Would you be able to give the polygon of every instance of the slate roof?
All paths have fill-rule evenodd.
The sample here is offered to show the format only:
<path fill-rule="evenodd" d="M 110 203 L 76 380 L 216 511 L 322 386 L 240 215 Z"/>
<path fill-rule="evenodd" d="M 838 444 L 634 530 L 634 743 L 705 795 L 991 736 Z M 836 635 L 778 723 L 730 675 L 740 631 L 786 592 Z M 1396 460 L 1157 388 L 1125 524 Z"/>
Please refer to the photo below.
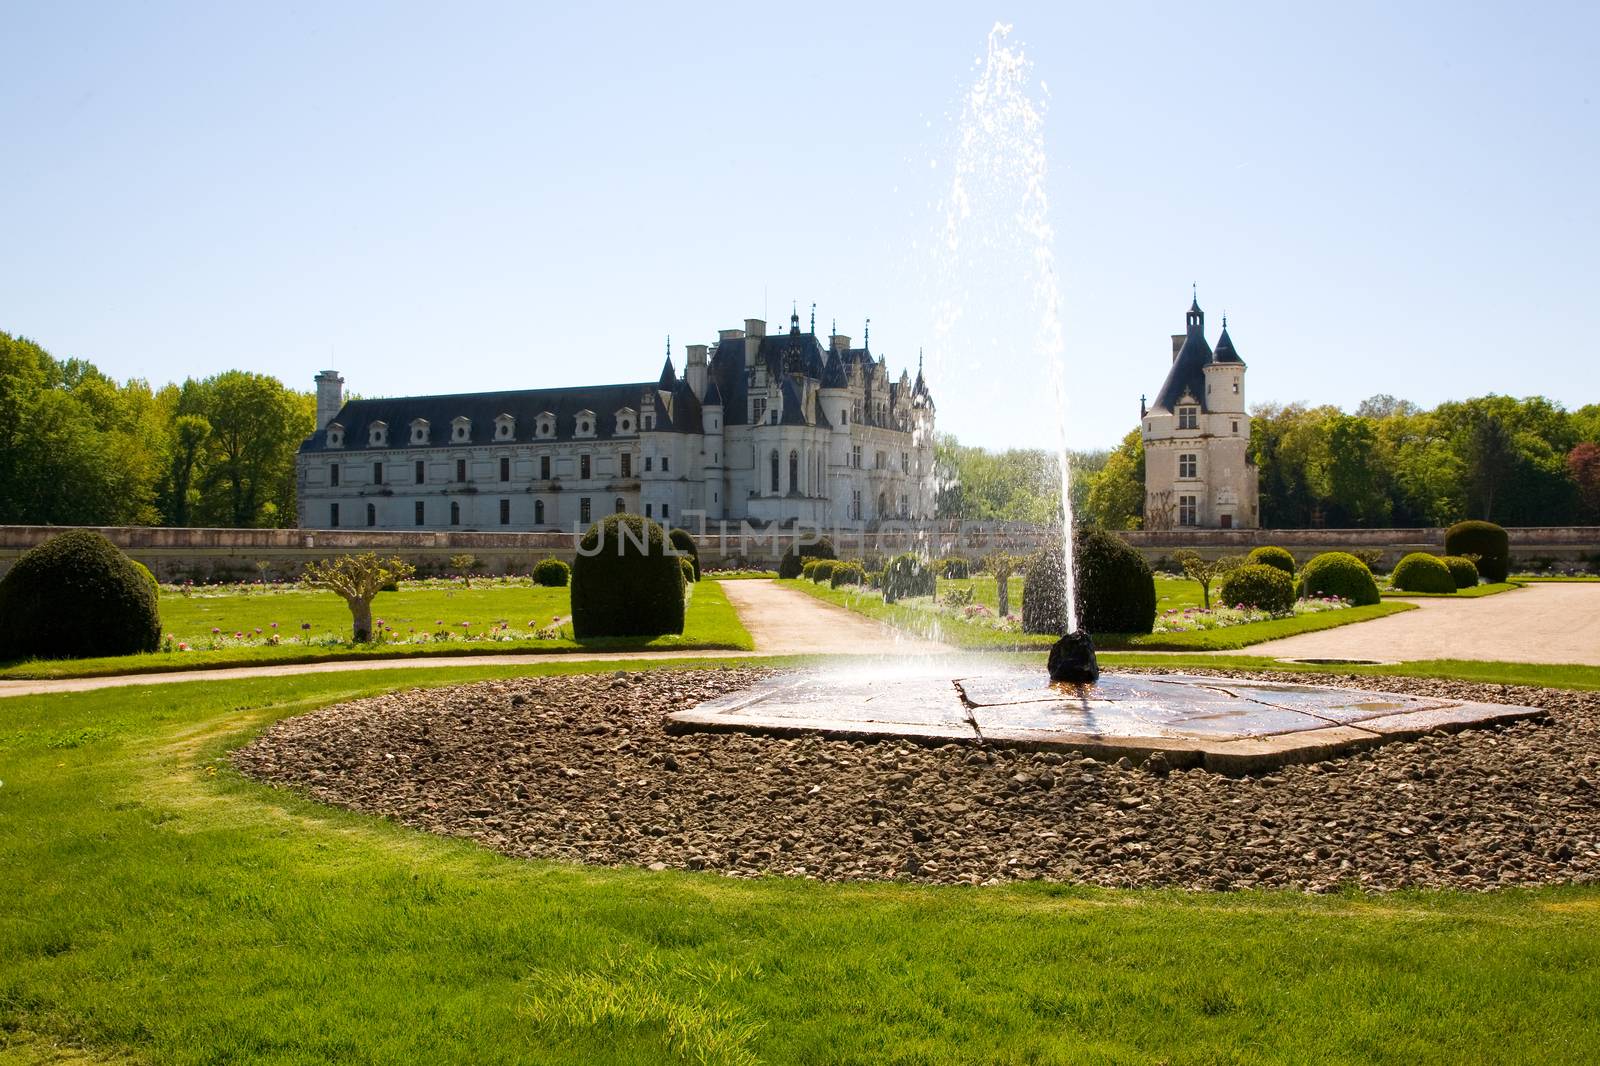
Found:
<path fill-rule="evenodd" d="M 1220 363 L 1243 363 L 1242 359 L 1237 355 L 1225 324 L 1215 350 L 1214 361 Z"/>
<path fill-rule="evenodd" d="M 1212 362 L 1213 352 L 1204 337 L 1203 325 L 1189 330 L 1184 343 L 1152 405 L 1152 409 L 1173 412 L 1185 391 L 1191 393 L 1203 412 L 1205 408 L 1204 367 Z"/>
<path fill-rule="evenodd" d="M 555 441 L 576 440 L 577 413 L 586 410 L 595 413 L 595 434 L 580 439 L 610 440 L 616 435 L 614 413 L 623 408 L 639 409 L 642 396 L 657 386 L 652 382 L 611 385 L 410 397 L 347 400 L 333 420 L 345 427 L 345 448 L 327 448 L 325 432 L 319 430 L 300 445 L 299 452 L 337 452 L 366 450 L 370 424 L 383 420 L 389 428 L 389 448 L 447 447 L 508 442 L 503 438 L 496 441 L 494 420 L 501 414 L 511 414 L 516 420 L 511 442 L 535 441 L 537 415 L 548 411 L 556 415 Z M 419 417 L 429 421 L 430 440 L 425 444 L 410 444 L 410 423 Z M 451 421 L 463 416 L 471 420 L 468 441 L 451 441 Z M 692 416 L 698 421 L 698 402 Z M 635 437 L 633 430 L 621 436 Z"/>

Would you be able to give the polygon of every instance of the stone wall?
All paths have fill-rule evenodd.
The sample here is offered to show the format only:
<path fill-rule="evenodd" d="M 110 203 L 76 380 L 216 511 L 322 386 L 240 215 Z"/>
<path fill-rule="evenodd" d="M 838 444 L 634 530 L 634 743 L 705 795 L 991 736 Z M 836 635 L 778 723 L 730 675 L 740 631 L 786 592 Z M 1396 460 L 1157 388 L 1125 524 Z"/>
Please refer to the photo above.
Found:
<path fill-rule="evenodd" d="M 357 530 L 225 529 L 142 527 L 105 527 L 98 530 L 164 580 L 216 581 L 294 578 L 307 561 L 364 551 L 401 556 L 425 573 L 447 572 L 452 555 L 472 554 L 486 573 L 520 572 L 548 554 L 571 563 L 575 553 L 572 533 L 482 533 Z M 1362 549 L 1381 550 L 1385 567 L 1412 551 L 1440 552 L 1443 548 L 1443 528 L 1352 529 L 1132 531 L 1121 534 L 1153 563 L 1169 560 L 1179 549 L 1190 548 L 1208 557 L 1246 553 L 1257 545 L 1275 544 L 1286 548 L 1302 561 L 1322 551 Z M 1039 528 L 1001 523 L 900 524 L 881 532 L 830 534 L 841 556 L 886 555 L 910 549 L 975 558 L 1000 549 L 1021 553 L 1037 549 L 1045 534 Z M 1516 564 L 1575 563 L 1600 558 L 1600 527 L 1532 527 L 1507 530 Z M 794 532 L 741 531 L 731 525 L 723 537 L 714 529 L 699 539 L 703 564 L 712 568 L 744 565 L 772 567 L 797 538 Z M 62 531 L 62 526 L 0 526 L 0 573 L 5 572 L 20 553 Z"/>

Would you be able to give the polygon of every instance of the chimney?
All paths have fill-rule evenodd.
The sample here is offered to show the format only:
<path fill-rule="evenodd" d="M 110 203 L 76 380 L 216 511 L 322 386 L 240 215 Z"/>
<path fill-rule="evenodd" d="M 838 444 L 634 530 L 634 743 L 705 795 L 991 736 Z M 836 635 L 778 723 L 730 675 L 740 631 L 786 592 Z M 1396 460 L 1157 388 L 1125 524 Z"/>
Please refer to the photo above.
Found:
<path fill-rule="evenodd" d="M 831 350 L 837 352 L 848 350 L 850 346 L 851 337 L 845 335 L 833 334 L 830 338 L 831 346 Z"/>
<path fill-rule="evenodd" d="M 335 417 L 343 405 L 342 388 L 344 380 L 336 370 L 326 370 L 315 376 L 316 390 L 316 421 L 318 430 L 324 429 Z"/>
<path fill-rule="evenodd" d="M 707 369 L 707 346 L 703 344 L 687 345 L 687 360 L 685 370 L 685 378 L 696 398 L 703 397 L 706 385 Z"/>
<path fill-rule="evenodd" d="M 1183 334 L 1175 334 L 1171 335 L 1172 343 L 1172 356 L 1174 363 L 1179 355 L 1187 336 Z"/>
<path fill-rule="evenodd" d="M 752 366 L 756 363 L 762 340 L 765 336 L 766 324 L 764 320 L 754 319 L 745 319 L 745 364 L 747 368 Z"/>

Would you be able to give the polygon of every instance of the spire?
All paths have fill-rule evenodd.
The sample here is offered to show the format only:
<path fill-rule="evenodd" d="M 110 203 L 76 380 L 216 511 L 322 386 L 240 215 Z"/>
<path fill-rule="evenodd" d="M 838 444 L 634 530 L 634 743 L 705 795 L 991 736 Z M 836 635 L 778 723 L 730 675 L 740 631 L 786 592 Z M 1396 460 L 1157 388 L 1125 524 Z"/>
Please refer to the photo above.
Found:
<path fill-rule="evenodd" d="M 870 350 L 870 316 L 865 321 L 863 340 L 863 350 Z"/>
<path fill-rule="evenodd" d="M 670 334 L 667 339 L 667 348 L 665 360 L 659 381 L 659 387 L 663 390 L 670 390 L 676 387 L 677 377 L 672 361 L 670 339 Z"/>
<path fill-rule="evenodd" d="M 1228 332 L 1226 315 L 1224 315 L 1222 331 L 1217 344 L 1213 358 L 1214 362 L 1225 363 L 1242 363 Z"/>
<path fill-rule="evenodd" d="M 792 302 L 791 327 L 790 334 L 797 334 L 800 332 L 799 327 L 799 322 L 797 310 L 797 302 Z"/>
<path fill-rule="evenodd" d="M 810 330 L 811 335 L 815 335 L 816 329 L 816 321 L 815 317 L 816 305 L 814 301 L 811 305 Z"/>
<path fill-rule="evenodd" d="M 1203 338 L 1204 328 L 1204 315 L 1198 303 L 1196 293 L 1186 317 L 1186 327 L 1188 336 L 1199 336 Z"/>

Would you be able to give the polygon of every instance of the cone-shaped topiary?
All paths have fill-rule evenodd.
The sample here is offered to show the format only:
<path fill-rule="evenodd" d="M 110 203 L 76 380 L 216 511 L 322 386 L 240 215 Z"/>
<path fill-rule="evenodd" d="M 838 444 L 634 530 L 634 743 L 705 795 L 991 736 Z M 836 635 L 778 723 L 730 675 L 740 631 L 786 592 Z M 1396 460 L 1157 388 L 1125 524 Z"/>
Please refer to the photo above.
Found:
<path fill-rule="evenodd" d="M 571 598 L 574 635 L 579 639 L 610 636 L 648 636 L 682 632 L 684 623 L 684 577 L 677 557 L 667 553 L 667 536 L 660 525 L 637 514 L 612 514 L 591 526 L 580 542 L 571 577 Z"/>
<path fill-rule="evenodd" d="M 1093 633 L 1151 633 L 1157 608 L 1153 573 L 1141 555 L 1118 537 L 1099 529 L 1078 529 L 1074 535 L 1075 605 L 1079 627 Z M 1047 547 L 1030 561 L 1025 571 L 1022 610 L 1023 630 L 1030 633 L 1061 634 L 1065 633 L 1063 557 L 1058 543 Z"/>
<path fill-rule="evenodd" d="M 80 529 L 63 533 L 24 553 L 0 581 L 0 660 L 35 658 L 78 658 L 126 655 L 157 650 L 161 636 L 157 597 L 150 583 L 128 558 L 98 532 Z"/>
<path fill-rule="evenodd" d="M 1218 591 L 1218 600 L 1222 606 L 1243 606 L 1280 614 L 1292 611 L 1295 603 L 1294 579 L 1277 566 L 1263 563 L 1248 563 L 1229 572 L 1223 578 Z"/>
<path fill-rule="evenodd" d="M 1377 604 L 1381 598 L 1375 581 L 1368 566 L 1353 555 L 1343 552 L 1328 552 L 1316 556 L 1301 569 L 1297 592 L 1300 597 L 1332 596 L 1347 600 L 1357 606 Z"/>
<path fill-rule="evenodd" d="M 570 580 L 570 567 L 562 561 L 553 557 L 548 557 L 539 561 L 532 570 L 532 578 L 537 585 L 545 587 L 564 587 L 568 585 Z"/>
<path fill-rule="evenodd" d="M 699 581 L 701 576 L 701 569 L 697 546 L 693 537 L 688 531 L 680 528 L 672 528 L 668 535 L 670 542 L 675 549 L 686 554 L 692 563 L 693 581 Z"/>
<path fill-rule="evenodd" d="M 1457 523 L 1448 528 L 1445 535 L 1445 551 L 1446 555 L 1475 557 L 1477 570 L 1482 578 L 1489 582 L 1505 582 L 1509 568 L 1509 537 L 1503 528 L 1491 522 L 1471 520 Z"/>
<path fill-rule="evenodd" d="M 1259 546 L 1248 553 L 1246 561 L 1251 564 L 1256 564 L 1272 566 L 1284 571 L 1293 578 L 1296 568 L 1294 557 L 1288 550 L 1277 546 Z"/>
<path fill-rule="evenodd" d="M 1457 589 L 1472 588 L 1477 586 L 1479 582 L 1479 574 L 1476 564 L 1470 559 L 1458 556 L 1446 556 L 1441 559 L 1449 569 Z"/>
<path fill-rule="evenodd" d="M 1393 570 L 1390 581 L 1393 588 L 1400 591 L 1453 594 L 1457 588 L 1455 578 L 1443 560 L 1430 554 L 1418 552 L 1409 554 L 1402 558 Z"/>
<path fill-rule="evenodd" d="M 894 557 L 886 564 L 883 581 L 884 600 L 889 604 L 908 597 L 933 596 L 936 590 L 936 575 L 931 563 L 914 553 L 908 552 Z"/>
<path fill-rule="evenodd" d="M 816 543 L 805 545 L 796 544 L 781 558 L 778 570 L 779 578 L 793 579 L 799 577 L 805 560 L 810 559 L 836 559 L 836 553 L 830 539 L 822 536 Z"/>

